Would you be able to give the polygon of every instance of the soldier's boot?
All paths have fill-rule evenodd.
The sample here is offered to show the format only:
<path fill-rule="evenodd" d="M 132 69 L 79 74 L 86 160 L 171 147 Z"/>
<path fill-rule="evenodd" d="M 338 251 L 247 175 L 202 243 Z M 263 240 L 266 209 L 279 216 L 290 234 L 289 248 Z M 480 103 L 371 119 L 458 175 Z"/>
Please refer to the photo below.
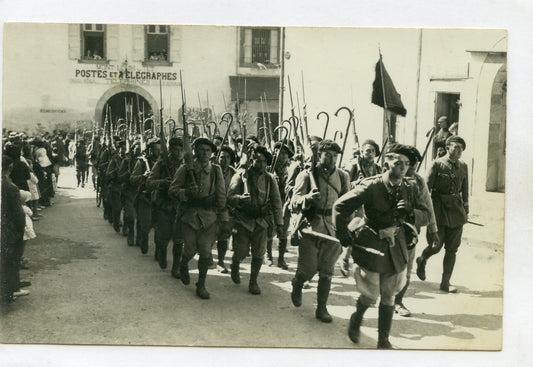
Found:
<path fill-rule="evenodd" d="M 405 285 L 402 289 L 395 297 L 395 312 L 399 314 L 400 316 L 407 317 L 411 316 L 411 312 L 403 305 L 403 296 L 405 295 L 406 291 L 408 288 L 410 281 L 408 278 Z"/>
<path fill-rule="evenodd" d="M 208 291 L 206 290 L 205 286 L 205 282 L 207 274 L 208 269 L 209 259 L 200 257 L 198 261 L 198 266 L 199 276 L 198 281 L 196 284 L 196 294 L 199 298 L 204 299 L 209 299 L 210 295 Z"/>
<path fill-rule="evenodd" d="M 122 235 L 125 237 L 129 236 L 128 235 L 129 228 L 126 222 L 125 214 L 124 213 L 123 220 L 124 225 L 122 227 Z"/>
<path fill-rule="evenodd" d="M 377 349 L 392 349 L 392 345 L 389 341 L 389 336 L 391 328 L 394 310 L 394 306 L 388 306 L 380 303 L 379 307 L 378 328 L 378 338 Z"/>
<path fill-rule="evenodd" d="M 444 256 L 443 263 L 443 271 L 442 278 L 440 286 L 440 290 L 450 293 L 457 293 L 457 288 L 450 285 L 450 280 L 453 270 L 456 258 L 456 253 L 454 252 L 446 251 Z"/>
<path fill-rule="evenodd" d="M 282 268 L 284 270 L 288 270 L 288 266 L 285 261 L 284 259 L 284 255 L 287 250 L 287 239 L 285 238 L 283 239 L 279 239 L 279 250 L 278 263 L 278 267 Z"/>
<path fill-rule="evenodd" d="M 427 248 L 422 252 L 421 256 L 416 259 L 417 266 L 416 273 L 419 279 L 423 281 L 426 279 L 426 270 L 425 272 L 426 263 L 428 259 L 431 255 L 428 249 Z"/>
<path fill-rule="evenodd" d="M 92 176 L 92 180 L 93 188 L 96 189 L 96 177 L 94 176 Z"/>
<path fill-rule="evenodd" d="M 164 244 L 160 244 L 159 247 L 158 262 L 161 269 L 166 269 L 167 267 L 167 245 L 166 243 Z"/>
<path fill-rule="evenodd" d="M 142 241 L 142 233 L 139 221 L 138 220 L 135 223 L 136 233 L 135 246 L 139 248 Z"/>
<path fill-rule="evenodd" d="M 130 219 L 126 220 L 125 221 L 125 226 L 129 227 L 128 228 L 127 239 L 127 245 L 130 246 L 134 246 L 135 241 L 134 220 Z"/>
<path fill-rule="evenodd" d="M 315 317 L 321 321 L 327 323 L 332 322 L 332 318 L 328 311 L 326 306 L 331 286 L 331 280 L 326 277 L 319 277 L 317 289 L 317 308 L 315 313 Z"/>
<path fill-rule="evenodd" d="M 369 307 L 369 305 L 365 304 L 359 298 L 356 303 L 356 311 L 351 315 L 348 330 L 348 335 L 351 341 L 356 344 L 359 342 L 360 334 L 360 328 L 363 318 L 364 314 Z"/>
<path fill-rule="evenodd" d="M 239 265 L 240 263 L 237 259 L 236 261 L 235 255 L 232 260 L 232 263 L 230 267 L 231 269 L 231 277 L 232 281 L 236 284 L 240 284 L 240 278 Z"/>
<path fill-rule="evenodd" d="M 273 264 L 273 255 L 272 253 L 273 239 L 268 239 L 267 242 L 267 260 L 266 264 L 269 266 L 272 266 Z"/>
<path fill-rule="evenodd" d="M 180 279 L 180 264 L 181 256 L 183 248 L 183 243 L 174 243 L 172 248 L 173 262 L 171 271 L 171 275 L 176 279 Z"/>
<path fill-rule="evenodd" d="M 158 231 L 156 230 L 154 230 L 154 242 L 155 246 L 154 257 L 154 261 L 158 262 L 159 260 L 160 248 L 159 244 L 158 235 L 157 237 Z"/>
<path fill-rule="evenodd" d="M 291 298 L 292 302 L 295 307 L 300 307 L 302 304 L 302 291 L 305 281 L 305 280 L 301 278 L 297 272 L 292 280 L 292 285 Z"/>
<path fill-rule="evenodd" d="M 143 231 L 141 234 L 140 239 L 140 245 L 141 251 L 144 255 L 145 254 L 148 252 L 148 233 L 147 233 Z"/>
<path fill-rule="evenodd" d="M 184 258 L 186 257 L 182 254 L 179 271 L 180 269 L 180 278 L 181 282 L 185 285 L 189 285 L 190 283 L 190 278 L 188 266 L 190 259 Z"/>
<path fill-rule="evenodd" d="M 263 262 L 262 258 L 252 258 L 251 263 L 251 272 L 249 284 L 249 293 L 256 295 L 257 295 L 261 294 L 261 290 L 257 282 L 257 279 Z"/>
<path fill-rule="evenodd" d="M 217 264 L 219 267 L 219 271 L 224 274 L 226 274 L 229 272 L 226 266 L 224 261 L 228 246 L 228 241 L 226 240 L 220 240 L 218 241 L 217 242 L 217 249 L 218 259 Z"/>
<path fill-rule="evenodd" d="M 122 227 L 120 219 L 120 212 L 116 213 L 115 211 L 113 214 L 113 227 L 116 232 L 119 233 L 121 232 L 121 227 Z"/>

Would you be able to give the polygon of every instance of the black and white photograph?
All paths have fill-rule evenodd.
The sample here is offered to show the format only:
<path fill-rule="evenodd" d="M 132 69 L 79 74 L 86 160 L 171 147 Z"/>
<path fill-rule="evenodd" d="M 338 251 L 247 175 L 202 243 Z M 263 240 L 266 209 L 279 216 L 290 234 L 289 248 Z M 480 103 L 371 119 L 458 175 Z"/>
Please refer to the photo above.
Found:
<path fill-rule="evenodd" d="M 3 21 L 2 111 L 1 290 L 0 341 L 3 345 L 34 345 L 122 347 L 201 347 L 202 354 L 222 348 L 273 348 L 285 350 L 350 350 L 501 351 L 504 344 L 504 267 L 507 161 L 507 82 L 509 31 L 501 27 L 423 27 L 298 26 L 289 24 L 195 25 L 185 22 L 111 22 L 91 19 L 87 21 Z"/>

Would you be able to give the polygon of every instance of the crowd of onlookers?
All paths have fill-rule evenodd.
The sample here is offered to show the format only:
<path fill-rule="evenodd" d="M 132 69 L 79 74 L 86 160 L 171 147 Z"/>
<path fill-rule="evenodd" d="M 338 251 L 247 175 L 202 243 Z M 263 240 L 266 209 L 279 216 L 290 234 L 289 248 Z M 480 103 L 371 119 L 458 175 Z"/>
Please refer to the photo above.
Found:
<path fill-rule="evenodd" d="M 73 145 L 66 133 L 56 131 L 52 134 L 46 133 L 41 136 L 31 136 L 27 134 L 4 129 L 2 136 L 2 183 L 1 233 L 1 248 L 0 291 L 2 307 L 11 303 L 18 297 L 27 295 L 31 292 L 26 288 L 32 285 L 30 281 L 20 279 L 20 269 L 27 269 L 31 266 L 23 257 L 26 242 L 36 237 L 33 227 L 33 222 L 40 220 L 44 209 L 54 204 L 52 199 L 57 188 L 60 166 L 69 164 L 68 151 L 69 145 Z"/>

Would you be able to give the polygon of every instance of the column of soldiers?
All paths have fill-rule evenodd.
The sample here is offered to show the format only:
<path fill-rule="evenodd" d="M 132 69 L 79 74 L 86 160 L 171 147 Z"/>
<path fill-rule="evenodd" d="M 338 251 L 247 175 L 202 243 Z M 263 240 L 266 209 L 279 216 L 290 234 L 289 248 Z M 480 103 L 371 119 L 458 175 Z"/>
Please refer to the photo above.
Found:
<path fill-rule="evenodd" d="M 466 145 L 462 137 L 450 136 L 445 143 L 446 154 L 432 163 L 427 182 L 415 172 L 423 157 L 415 147 L 396 143 L 389 145 L 383 154 L 383 166 L 376 164 L 381 148 L 372 140 L 366 140 L 347 169 L 339 168 L 340 146 L 333 140 L 308 137 L 311 157 L 295 154 L 295 145 L 287 140 L 277 142 L 271 151 L 254 137 L 245 138 L 240 154 L 221 138 L 198 137 L 192 142 L 193 160 L 187 164 L 184 158 L 184 145 L 189 144 L 180 137 L 171 137 L 167 149 L 162 149 L 160 139 L 149 139 L 143 151 L 137 141 L 126 151 L 126 143 L 118 138 L 114 140 L 114 148 L 102 146 L 95 164 L 104 186 L 104 217 L 127 238 L 127 246 L 139 246 L 143 255 L 149 251 L 149 232 L 154 229 L 154 257 L 161 269 L 167 269 L 167 246 L 172 239 L 172 276 L 187 286 L 190 282 L 189 264 L 198 253 L 196 296 L 208 300 L 207 273 L 214 265 L 212 253 L 216 246 L 218 270 L 239 285 L 241 281 L 241 263 L 250 256 L 251 269 L 247 291 L 255 296 L 261 294 L 259 275 L 263 264 L 273 265 L 273 243 L 277 235 L 278 251 L 277 266 L 284 270 L 289 268 L 284 257 L 289 242 L 298 248 L 298 258 L 290 296 L 295 307 L 302 306 L 304 285 L 318 273 L 315 317 L 326 324 L 334 320 L 326 309 L 336 262 L 340 259 L 341 272 L 346 276 L 350 271 L 349 258 L 355 262 L 354 276 L 359 297 L 349 323 L 348 335 L 355 344 L 359 342 L 364 312 L 379 301 L 378 348 L 392 348 L 389 338 L 394 312 L 407 317 L 411 313 L 403 303 L 415 258 L 415 248 L 422 225 L 427 226 L 426 235 L 428 245 L 416 261 L 418 278 L 425 281 L 425 267 L 429 258 L 445 246 L 444 267 L 440 289 L 445 292 L 456 292 L 450 281 L 468 210 L 468 182 L 466 165 L 459 160 Z M 233 252 L 229 269 L 225 262 L 230 242 Z"/>

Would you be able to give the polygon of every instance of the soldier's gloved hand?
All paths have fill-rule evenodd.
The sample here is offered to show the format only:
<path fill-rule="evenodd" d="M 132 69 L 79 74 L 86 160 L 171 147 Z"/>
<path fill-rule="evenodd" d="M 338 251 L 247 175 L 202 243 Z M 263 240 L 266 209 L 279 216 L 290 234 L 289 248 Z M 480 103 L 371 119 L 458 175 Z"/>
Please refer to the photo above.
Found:
<path fill-rule="evenodd" d="M 251 198 L 250 194 L 244 194 L 239 196 L 239 205 L 247 205 L 251 204 Z"/>
<path fill-rule="evenodd" d="M 314 189 L 305 196 L 306 197 L 306 201 L 316 201 L 320 199 L 320 192 L 318 189 Z"/>
<path fill-rule="evenodd" d="M 345 231 L 338 231 L 336 232 L 336 236 L 339 240 L 341 244 L 343 247 L 347 247 L 352 246 L 353 242 L 353 240 L 348 231 L 344 230 Z"/>
<path fill-rule="evenodd" d="M 427 240 L 429 245 L 433 247 L 434 246 L 438 245 L 440 240 L 437 232 L 435 232 L 427 231 Z"/>
<path fill-rule="evenodd" d="M 284 230 L 283 225 L 279 224 L 276 227 L 276 233 L 278 237 L 278 238 L 283 237 L 284 233 Z"/>

